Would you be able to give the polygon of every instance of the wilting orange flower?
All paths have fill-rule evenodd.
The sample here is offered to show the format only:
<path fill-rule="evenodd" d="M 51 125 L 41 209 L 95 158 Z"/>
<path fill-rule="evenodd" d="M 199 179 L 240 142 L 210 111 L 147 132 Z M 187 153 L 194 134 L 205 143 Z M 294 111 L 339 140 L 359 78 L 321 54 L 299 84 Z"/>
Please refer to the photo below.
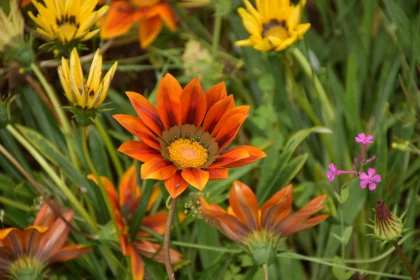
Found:
<path fill-rule="evenodd" d="M 144 163 L 141 167 L 141 179 L 149 179 L 164 180 L 165 186 L 174 199 L 190 185 L 202 191 L 209 180 L 224 179 L 228 177 L 228 168 L 246 165 L 266 156 L 260 149 L 250 146 L 242 146 L 223 151 L 234 138 L 248 115 L 249 106 L 235 106 L 233 95 L 227 96 L 224 82 L 212 87 L 205 95 L 197 78 L 193 79 L 183 90 L 175 78 L 168 73 L 161 81 L 157 95 L 157 109 L 142 95 L 132 92 L 126 92 L 139 118 L 133 116 L 118 114 L 113 117 L 131 133 L 138 137 L 142 141 L 128 141 L 122 144 L 119 150 L 127 155 Z"/>
<path fill-rule="evenodd" d="M 122 35 L 128 32 L 134 22 L 139 22 L 139 39 L 141 47 L 144 48 L 148 47 L 155 39 L 162 29 L 163 23 L 168 27 L 170 31 L 174 32 L 176 28 L 175 16 L 173 11 L 169 4 L 164 3 L 160 0 L 112 0 L 109 11 L 106 17 L 102 22 L 101 31 L 100 36 L 105 39 L 111 39 Z"/>
<path fill-rule="evenodd" d="M 104 186 L 112 207 L 115 220 L 118 230 L 121 249 L 123 255 L 130 256 L 133 276 L 134 279 L 143 279 L 144 273 L 144 264 L 140 256 L 151 258 L 157 262 L 164 263 L 164 257 L 163 248 L 161 251 L 161 245 L 141 240 L 130 240 L 128 235 L 130 220 L 137 208 L 142 197 L 142 193 L 137 185 L 135 170 L 135 166 L 133 164 L 122 177 L 119 188 L 119 194 L 117 194 L 115 187 L 109 179 L 105 177 L 100 177 Z M 150 229 L 158 234 L 163 235 L 166 227 L 167 212 L 162 211 L 144 217 L 142 221 L 142 226 Z M 154 205 L 159 195 L 159 188 L 156 187 L 153 191 L 147 206 L 147 211 Z M 172 264 L 182 261 L 182 255 L 176 251 L 171 249 L 170 251 Z M 137 235 L 139 239 L 145 236 L 151 236 L 146 231 L 140 230 Z M 89 174 L 88 178 L 96 182 L 95 176 Z"/>
<path fill-rule="evenodd" d="M 257 198 L 251 189 L 247 186 L 239 181 L 235 181 L 231 189 L 229 197 L 229 202 L 230 206 L 227 212 L 215 204 L 208 204 L 204 198 L 200 196 L 201 210 L 201 214 L 204 219 L 211 224 L 218 227 L 232 240 L 242 243 L 252 255 L 258 264 L 263 264 L 272 260 L 277 251 L 277 247 L 282 238 L 287 237 L 295 233 L 314 226 L 325 220 L 329 216 L 324 214 L 313 217 L 311 216 L 322 209 L 327 195 L 318 196 L 297 212 L 291 214 L 292 204 L 292 185 L 289 185 L 278 192 L 273 196 L 259 208 Z"/>
<path fill-rule="evenodd" d="M 63 220 L 57 218 L 49 206 L 45 204 L 37 215 L 33 225 L 28 227 L 23 231 L 16 228 L 9 228 L 0 230 L 0 277 L 8 276 L 17 279 L 24 279 L 19 277 L 31 275 L 35 279 L 39 279 L 47 265 L 58 262 L 63 262 L 77 258 L 90 251 L 92 247 L 86 247 L 78 244 L 66 245 L 70 229 Z M 63 213 L 64 218 L 71 223 L 74 215 L 74 211 L 68 210 Z"/>

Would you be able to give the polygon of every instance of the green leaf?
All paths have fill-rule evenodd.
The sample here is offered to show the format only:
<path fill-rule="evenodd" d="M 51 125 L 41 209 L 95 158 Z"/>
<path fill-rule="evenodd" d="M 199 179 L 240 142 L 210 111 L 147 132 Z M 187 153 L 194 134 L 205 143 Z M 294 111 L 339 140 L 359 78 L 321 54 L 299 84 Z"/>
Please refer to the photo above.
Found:
<path fill-rule="evenodd" d="M 355 273 L 352 271 L 347 271 L 343 268 L 337 267 L 333 266 L 335 267 L 332 267 L 333 273 L 337 280 L 347 280 L 351 278 L 351 276 Z M 343 260 L 337 256 L 336 255 L 333 259 L 333 263 L 335 264 L 342 265 L 344 266 L 345 264 Z"/>

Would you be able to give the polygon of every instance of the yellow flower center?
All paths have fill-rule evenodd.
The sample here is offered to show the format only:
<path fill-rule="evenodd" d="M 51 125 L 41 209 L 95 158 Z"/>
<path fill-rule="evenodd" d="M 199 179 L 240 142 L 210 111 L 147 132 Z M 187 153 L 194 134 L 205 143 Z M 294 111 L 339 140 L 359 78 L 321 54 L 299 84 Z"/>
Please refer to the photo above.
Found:
<path fill-rule="evenodd" d="M 206 163 L 208 158 L 207 149 L 203 147 L 200 143 L 189 139 L 180 139 L 173 142 L 168 146 L 169 158 L 174 162 L 181 168 L 197 168 L 202 166 Z"/>
<path fill-rule="evenodd" d="M 280 22 L 276 20 L 272 20 L 267 23 L 263 25 L 263 30 L 262 35 L 265 37 L 271 36 L 276 37 L 282 40 L 284 40 L 288 38 L 289 37 L 289 33 L 286 26 L 285 22 L 283 21 Z"/>

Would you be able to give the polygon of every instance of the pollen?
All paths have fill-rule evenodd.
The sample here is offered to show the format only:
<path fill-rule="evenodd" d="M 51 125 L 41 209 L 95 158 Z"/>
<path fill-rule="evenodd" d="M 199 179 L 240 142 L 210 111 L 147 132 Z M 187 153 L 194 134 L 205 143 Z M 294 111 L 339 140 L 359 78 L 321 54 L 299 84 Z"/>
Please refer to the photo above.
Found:
<path fill-rule="evenodd" d="M 184 168 L 198 168 L 202 166 L 207 162 L 208 158 L 207 149 L 202 146 L 199 142 L 193 141 L 189 139 L 180 139 L 171 143 L 168 147 L 169 156 L 172 161 L 176 163 L 179 167 Z"/>

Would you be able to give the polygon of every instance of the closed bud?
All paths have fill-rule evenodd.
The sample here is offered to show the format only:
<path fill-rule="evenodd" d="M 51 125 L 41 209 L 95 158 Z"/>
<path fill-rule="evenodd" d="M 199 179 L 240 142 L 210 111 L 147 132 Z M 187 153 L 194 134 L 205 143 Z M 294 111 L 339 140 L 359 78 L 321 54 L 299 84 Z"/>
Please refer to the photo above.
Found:
<path fill-rule="evenodd" d="M 400 218 L 393 214 L 386 205 L 383 200 L 377 202 L 376 207 L 376 215 L 374 223 L 374 236 L 384 241 L 391 241 L 396 239 L 400 237 L 403 231 L 403 224 Z"/>

